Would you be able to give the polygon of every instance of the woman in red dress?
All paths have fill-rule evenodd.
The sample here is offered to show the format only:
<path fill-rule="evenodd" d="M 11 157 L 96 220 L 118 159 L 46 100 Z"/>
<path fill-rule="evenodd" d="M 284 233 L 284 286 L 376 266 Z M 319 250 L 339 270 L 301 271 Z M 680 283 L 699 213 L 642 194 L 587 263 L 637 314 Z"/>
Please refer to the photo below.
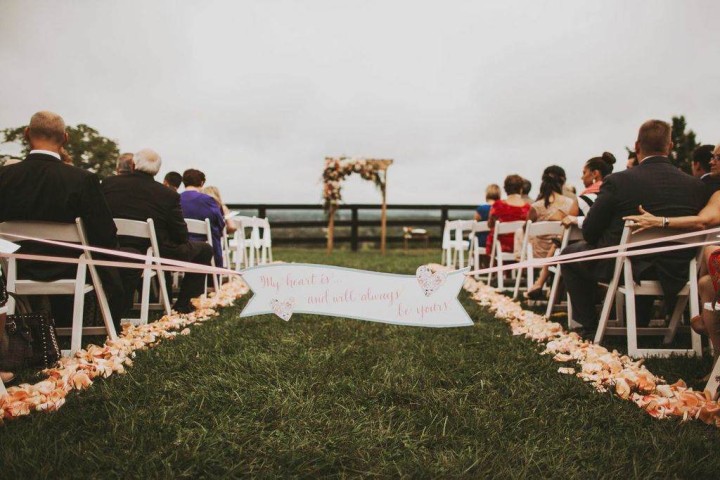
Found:
<path fill-rule="evenodd" d="M 508 175 L 504 182 L 504 189 L 507 195 L 506 200 L 495 200 L 489 213 L 488 224 L 490 228 L 486 242 L 486 254 L 491 254 L 495 222 L 508 222 L 522 220 L 526 220 L 531 206 L 523 200 L 521 195 L 524 181 L 524 179 L 518 175 Z M 499 239 L 501 246 L 503 252 L 513 252 L 514 244 L 514 233 L 501 235 Z"/>

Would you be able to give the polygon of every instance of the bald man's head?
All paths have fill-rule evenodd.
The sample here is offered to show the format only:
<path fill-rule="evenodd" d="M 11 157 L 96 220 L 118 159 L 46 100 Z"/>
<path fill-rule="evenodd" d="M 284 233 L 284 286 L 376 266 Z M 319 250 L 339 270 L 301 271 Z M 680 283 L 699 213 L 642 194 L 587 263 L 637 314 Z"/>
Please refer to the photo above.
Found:
<path fill-rule="evenodd" d="M 34 114 L 31 118 L 30 123 L 25 131 L 25 135 L 32 148 L 46 148 L 49 146 L 55 146 L 58 148 L 66 142 L 67 138 L 65 122 L 61 116 L 52 112 L 46 111 L 41 111 Z"/>

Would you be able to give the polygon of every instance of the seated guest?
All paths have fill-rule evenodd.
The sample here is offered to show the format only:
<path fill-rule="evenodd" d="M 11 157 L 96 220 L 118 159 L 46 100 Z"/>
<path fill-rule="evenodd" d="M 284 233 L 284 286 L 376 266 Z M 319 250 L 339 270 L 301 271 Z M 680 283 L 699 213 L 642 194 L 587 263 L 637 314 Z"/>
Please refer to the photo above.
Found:
<path fill-rule="evenodd" d="M 203 241 L 190 241 L 180 202 L 180 194 L 153 180 L 161 166 L 161 157 L 151 149 L 143 149 L 134 155 L 135 169 L 133 173 L 108 178 L 103 183 L 102 188 L 114 217 L 143 221 L 152 218 L 153 220 L 161 256 L 166 258 L 190 262 L 208 266 L 212 257 L 212 248 Z M 190 300 L 204 293 L 205 275 L 197 273 L 185 273 L 173 309 L 180 313 L 189 313 L 195 309 Z M 128 245 L 144 253 L 148 247 L 148 241 L 135 238 L 122 238 L 123 245 Z"/>
<path fill-rule="evenodd" d="M 714 145 L 703 145 L 696 148 L 692 153 L 691 168 L 693 176 L 699 178 L 705 183 L 711 194 L 720 190 L 720 167 L 717 161 L 712 161 Z M 714 172 L 713 165 L 715 166 Z"/>
<path fill-rule="evenodd" d="M 632 228 L 636 231 L 640 231 L 651 228 L 667 228 L 691 230 L 703 230 L 720 226 L 720 192 L 715 192 L 705 207 L 696 215 L 678 217 L 674 216 L 663 217 L 654 215 L 646 210 L 640 205 L 639 209 L 640 215 L 631 215 L 624 217 L 624 220 L 630 220 L 636 223 Z M 704 261 L 700 268 L 700 276 L 698 284 L 701 308 L 706 302 L 714 302 L 720 290 L 720 247 L 714 246 L 707 246 L 704 251 Z M 715 311 L 703 309 L 699 315 L 691 319 L 691 327 L 698 333 L 708 336 L 715 353 L 715 360 L 720 354 L 720 319 Z M 720 143 L 711 153 L 714 157 L 714 162 L 720 162 Z"/>
<path fill-rule="evenodd" d="M 216 202 L 220 208 L 222 212 L 225 219 L 227 232 L 231 233 L 235 232 L 237 228 L 235 224 L 232 219 L 227 217 L 230 213 L 229 209 L 223 202 L 218 188 L 214 186 L 206 186 L 202 188 L 202 192 L 212 197 Z"/>
<path fill-rule="evenodd" d="M 583 168 L 581 179 L 585 187 L 576 201 L 577 209 L 579 210 L 578 215 L 585 216 L 596 199 L 605 177 L 613 172 L 613 167 L 616 161 L 615 157 L 610 152 L 605 152 L 599 157 L 594 157 L 588 160 Z M 574 223 L 577 224 L 576 218 Z"/>
<path fill-rule="evenodd" d="M 490 210 L 495 201 L 500 199 L 501 195 L 500 188 L 497 184 L 489 184 L 486 189 L 485 204 L 482 204 L 477 207 L 474 217 L 475 221 L 488 221 Z M 478 241 L 478 245 L 482 246 L 486 245 L 488 233 L 486 232 L 480 232 L 476 234 Z"/>
<path fill-rule="evenodd" d="M 118 158 L 116 164 L 116 174 L 121 175 L 125 174 L 132 173 L 134 169 L 133 154 L 131 153 L 122 153 Z"/>
<path fill-rule="evenodd" d="M 566 215 L 577 215 L 577 207 L 572 199 L 562 195 L 563 187 L 566 181 L 565 171 L 561 167 L 553 165 L 546 168 L 543 173 L 538 200 L 532 204 L 528 216 L 533 222 L 544 221 L 561 221 Z M 543 236 L 530 237 L 534 258 L 546 258 L 554 255 L 559 236 Z M 542 295 L 542 288 L 549 275 L 548 267 L 544 267 L 534 284 L 528 290 L 525 295 L 528 299 L 539 299 Z"/>
<path fill-rule="evenodd" d="M 525 180 L 518 175 L 508 175 L 504 182 L 504 189 L 507 195 L 506 200 L 496 200 L 493 204 L 489 212 L 488 225 L 490 228 L 486 243 L 486 254 L 491 254 L 495 222 L 508 222 L 522 220 L 526 220 L 530 207 L 522 198 L 523 187 Z M 501 248 L 503 252 L 512 252 L 514 248 L 514 234 L 504 234 L 499 237 Z"/>
<path fill-rule="evenodd" d="M 562 254 L 581 252 L 618 244 L 624 227 L 624 217 L 637 213 L 640 204 L 661 216 L 696 215 L 707 203 L 708 195 L 704 184 L 674 167 L 668 159 L 672 146 L 670 124 L 659 120 L 648 120 L 640 128 L 635 146 L 639 163 L 637 167 L 610 175 L 604 179 L 596 200 L 586 215 L 582 228 L 584 240 L 567 246 Z M 615 260 L 610 259 L 563 264 L 561 268 L 576 320 L 589 330 L 597 329 L 596 297 L 598 281 L 608 281 L 612 276 Z M 636 280 L 657 279 L 661 285 L 666 303 L 673 301 L 687 282 L 688 265 L 696 252 L 684 249 L 655 255 L 633 256 L 631 259 Z M 649 320 L 638 311 L 638 322 L 641 326 Z M 638 301 L 638 310 L 642 309 Z"/>
<path fill-rule="evenodd" d="M 532 188 L 532 183 L 527 179 L 523 179 L 523 184 L 521 194 L 523 201 L 524 201 L 529 204 L 533 202 L 529 195 Z"/>
<path fill-rule="evenodd" d="M 177 192 L 179 189 L 182 182 L 182 175 L 175 171 L 171 171 L 166 174 L 163 181 L 163 185 L 167 187 L 172 189 Z"/>
<path fill-rule="evenodd" d="M 94 246 L 112 249 L 117 248 L 116 230 L 112 215 L 101 190 L 99 178 L 95 173 L 66 164 L 61 159 L 61 151 L 68 138 L 64 121 L 61 116 L 51 112 L 42 111 L 33 115 L 24 135 L 31 149 L 24 161 L 0 169 L 0 222 L 16 220 L 43 221 L 74 223 L 77 216 L 83 220 L 88 242 Z M 138 277 L 139 271 L 104 267 L 98 269 L 116 328 L 119 332 L 119 321 L 131 307 L 125 294 L 125 285 L 132 285 Z M 72 264 L 29 261 L 18 261 L 18 278 L 40 281 L 52 281 L 76 276 L 76 267 Z M 22 243 L 21 253 L 41 255 L 77 257 L 78 251 L 28 241 Z M 53 295 L 51 300 L 56 321 L 60 318 L 69 320 L 67 306 L 56 308 L 62 300 Z"/>
<path fill-rule="evenodd" d="M 219 267 L 223 266 L 222 248 L 221 244 L 222 232 L 225 226 L 224 216 L 216 201 L 210 196 L 201 192 L 201 189 L 205 182 L 205 176 L 203 172 L 195 169 L 188 169 L 183 174 L 183 182 L 185 190 L 180 196 L 182 211 L 185 218 L 201 220 L 209 219 L 210 221 L 215 265 Z M 195 240 L 202 240 L 205 238 L 198 235 L 193 235 Z"/>

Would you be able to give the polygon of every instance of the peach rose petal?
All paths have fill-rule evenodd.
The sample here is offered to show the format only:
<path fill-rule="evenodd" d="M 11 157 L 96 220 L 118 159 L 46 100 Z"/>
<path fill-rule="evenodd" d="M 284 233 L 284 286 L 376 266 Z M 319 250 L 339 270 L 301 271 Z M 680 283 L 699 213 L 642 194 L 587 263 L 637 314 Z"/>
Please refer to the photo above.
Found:
<path fill-rule="evenodd" d="M 208 299 L 195 299 L 198 310 L 189 315 L 167 315 L 155 322 L 143 326 L 124 325 L 122 335 L 116 340 L 109 340 L 103 345 L 89 345 L 86 349 L 78 351 L 74 356 L 61 358 L 56 365 L 43 371 L 45 379 L 33 385 L 25 384 L 7 389 L 8 393 L 0 398 L 0 426 L 3 419 L 10 419 L 29 414 L 33 411 L 54 412 L 64 405 L 67 393 L 72 389 L 81 390 L 90 387 L 96 378 L 106 378 L 114 374 L 124 374 L 127 367 L 132 367 L 136 350 L 146 349 L 157 345 L 164 339 L 172 339 L 178 334 L 177 329 L 189 333 L 189 326 L 194 325 L 218 315 L 217 308 L 232 305 L 236 299 L 248 293 L 249 287 L 238 278 L 223 285 L 217 293 Z"/>
<path fill-rule="evenodd" d="M 665 380 L 652 374 L 643 364 L 643 359 L 633 359 L 582 339 L 577 334 L 564 332 L 560 325 L 536 313 L 522 310 L 521 305 L 480 282 L 468 276 L 464 287 L 474 301 L 490 310 L 499 319 L 507 323 L 513 335 L 521 336 L 546 345 L 543 354 L 552 355 L 554 360 L 563 363 L 576 362 L 579 370 L 576 376 L 589 383 L 599 392 L 612 391 L 621 398 L 632 401 L 654 418 L 663 419 L 673 417 L 679 417 L 686 421 L 696 419 L 720 427 L 720 405 L 710 397 L 709 392 L 697 392 L 690 389 L 682 379 L 668 386 Z M 558 373 L 570 374 L 576 371 L 570 367 L 560 367 Z"/>

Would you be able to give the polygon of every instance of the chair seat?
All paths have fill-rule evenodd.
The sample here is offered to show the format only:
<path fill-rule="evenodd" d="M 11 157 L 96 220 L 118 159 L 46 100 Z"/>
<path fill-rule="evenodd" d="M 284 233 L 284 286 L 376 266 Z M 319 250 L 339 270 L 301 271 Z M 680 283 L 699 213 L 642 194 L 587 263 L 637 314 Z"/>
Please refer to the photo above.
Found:
<path fill-rule="evenodd" d="M 60 295 L 75 294 L 76 279 L 62 279 L 50 282 L 40 282 L 29 280 L 17 280 L 15 284 L 15 293 L 19 295 Z M 93 290 L 93 287 L 90 283 L 83 286 L 83 293 L 87 293 Z"/>

